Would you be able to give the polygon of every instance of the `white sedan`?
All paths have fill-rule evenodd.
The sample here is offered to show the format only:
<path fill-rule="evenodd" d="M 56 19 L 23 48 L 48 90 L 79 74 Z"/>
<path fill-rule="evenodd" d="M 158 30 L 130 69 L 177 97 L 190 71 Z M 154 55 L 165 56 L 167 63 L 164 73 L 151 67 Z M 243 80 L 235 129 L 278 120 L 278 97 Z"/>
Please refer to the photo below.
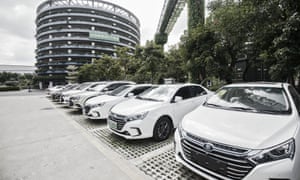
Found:
<path fill-rule="evenodd" d="M 201 86 L 196 84 L 175 84 L 171 85 L 163 85 L 149 89 L 149 90 L 133 99 L 115 105 L 111 110 L 108 119 L 108 128 L 114 133 L 127 139 L 140 139 L 152 137 L 158 141 L 164 140 L 168 138 L 174 128 L 176 128 L 179 122 L 180 122 L 184 115 L 193 110 L 204 102 L 207 97 L 213 94 L 212 92 Z"/>
<path fill-rule="evenodd" d="M 131 84 L 135 84 L 134 82 L 130 81 L 109 81 L 105 82 L 106 81 L 102 82 L 96 86 L 85 91 L 77 94 L 75 94 L 72 96 L 70 98 L 69 106 L 72 107 L 82 109 L 84 105 L 84 104 L 88 99 L 99 96 L 105 94 L 109 93 L 114 90 L 121 86 Z"/>
<path fill-rule="evenodd" d="M 140 84 L 138 85 L 124 85 L 116 89 L 109 94 L 95 97 L 87 100 L 84 104 L 83 113 L 88 119 L 107 119 L 109 111 L 113 106 L 128 99 L 137 95 L 138 95 L 153 86 L 149 84 Z"/>
<path fill-rule="evenodd" d="M 234 84 L 225 86 L 218 90 L 214 96 L 207 100 L 204 104 L 185 116 L 175 134 L 175 143 L 176 159 L 180 162 L 206 179 L 214 179 L 235 180 L 239 179 L 248 180 L 299 180 L 300 176 L 300 129 L 300 97 L 296 90 L 290 85 L 285 83 L 245 83 L 241 84 Z"/>

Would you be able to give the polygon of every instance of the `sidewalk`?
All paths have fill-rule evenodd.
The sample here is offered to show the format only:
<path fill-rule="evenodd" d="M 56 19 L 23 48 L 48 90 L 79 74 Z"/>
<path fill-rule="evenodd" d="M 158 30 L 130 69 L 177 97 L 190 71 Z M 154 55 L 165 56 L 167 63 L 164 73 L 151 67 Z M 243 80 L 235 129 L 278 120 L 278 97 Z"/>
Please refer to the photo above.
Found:
<path fill-rule="evenodd" d="M 6 96 L 0 93 L 0 179 L 9 180 L 75 180 L 92 180 L 96 179 L 105 180 L 124 180 L 131 179 L 125 171 L 120 169 L 117 165 L 97 149 L 94 144 L 90 142 L 81 130 L 72 125 L 60 111 L 53 106 L 49 100 L 45 98 L 45 94 L 41 95 L 40 93 L 28 95 Z"/>

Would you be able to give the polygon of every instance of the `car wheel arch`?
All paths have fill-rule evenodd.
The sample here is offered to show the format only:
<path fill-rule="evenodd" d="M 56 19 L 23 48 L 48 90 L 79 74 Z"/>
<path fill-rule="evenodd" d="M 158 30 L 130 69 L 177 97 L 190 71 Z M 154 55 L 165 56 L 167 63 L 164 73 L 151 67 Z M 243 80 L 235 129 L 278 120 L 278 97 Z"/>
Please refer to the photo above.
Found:
<path fill-rule="evenodd" d="M 156 126 L 159 125 L 157 124 L 161 122 L 159 121 L 166 121 L 167 119 L 168 123 L 169 121 L 170 127 L 167 137 L 169 137 L 170 134 L 174 131 L 174 127 L 173 122 L 170 116 L 166 115 L 164 115 L 160 116 L 157 120 L 156 122 L 155 120 L 154 127 L 152 133 L 152 137 L 157 141 L 165 140 L 165 138 L 161 139 L 158 139 L 157 136 L 156 132 L 157 130 Z"/>

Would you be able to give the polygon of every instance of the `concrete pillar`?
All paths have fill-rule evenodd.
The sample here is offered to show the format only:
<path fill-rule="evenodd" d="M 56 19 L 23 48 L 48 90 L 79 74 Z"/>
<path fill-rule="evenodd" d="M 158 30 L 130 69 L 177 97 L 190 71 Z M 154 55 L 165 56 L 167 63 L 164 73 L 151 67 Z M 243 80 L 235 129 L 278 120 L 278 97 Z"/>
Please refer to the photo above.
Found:
<path fill-rule="evenodd" d="M 43 89 L 43 83 L 41 82 L 39 82 L 39 89 Z"/>

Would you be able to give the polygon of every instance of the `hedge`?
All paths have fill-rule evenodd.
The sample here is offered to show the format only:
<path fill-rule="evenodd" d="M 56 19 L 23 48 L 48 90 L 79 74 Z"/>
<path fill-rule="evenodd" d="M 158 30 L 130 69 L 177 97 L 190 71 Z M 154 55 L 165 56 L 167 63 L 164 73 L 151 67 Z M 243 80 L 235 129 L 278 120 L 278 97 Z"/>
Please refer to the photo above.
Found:
<path fill-rule="evenodd" d="M 3 86 L 5 87 L 0 87 L 0 91 L 15 91 L 20 90 L 20 88 L 16 86 Z"/>

